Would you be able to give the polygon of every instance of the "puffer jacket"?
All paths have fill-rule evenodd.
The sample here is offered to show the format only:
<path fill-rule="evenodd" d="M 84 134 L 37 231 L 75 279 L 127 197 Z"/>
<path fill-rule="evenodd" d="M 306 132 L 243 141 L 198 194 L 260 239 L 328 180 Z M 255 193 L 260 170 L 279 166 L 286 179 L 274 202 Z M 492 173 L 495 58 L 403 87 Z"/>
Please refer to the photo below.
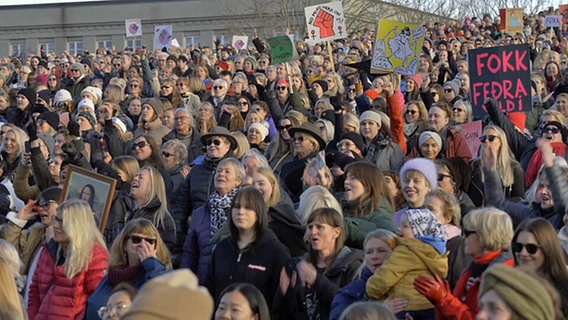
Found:
<path fill-rule="evenodd" d="M 390 241 L 389 245 L 394 249 L 392 254 L 367 282 L 366 290 L 369 297 L 375 300 L 383 301 L 390 297 L 406 298 L 409 302 L 405 311 L 415 311 L 433 309 L 434 307 L 427 298 L 414 289 L 414 282 L 417 277 L 421 275 L 431 276 L 433 272 L 445 279 L 448 273 L 448 253 L 442 255 L 432 246 L 416 238 L 411 239 L 397 237 Z"/>
<path fill-rule="evenodd" d="M 213 249 L 213 245 L 211 243 L 211 233 L 210 226 L 211 216 L 207 204 L 196 209 L 193 214 L 191 224 L 184 242 L 180 266 L 180 268 L 188 268 L 194 272 L 197 276 L 201 285 L 205 284 L 209 263 L 210 263 Z"/>
<path fill-rule="evenodd" d="M 368 215 L 362 216 L 354 216 L 358 200 L 350 201 L 343 201 L 342 204 L 344 215 L 346 238 L 346 244 L 347 246 L 359 249 L 363 249 L 363 243 L 365 238 L 368 233 L 379 228 L 385 229 L 397 233 L 397 228 L 394 222 L 393 213 L 393 209 L 384 196 L 380 202 L 379 207 L 374 211 Z"/>
<path fill-rule="evenodd" d="M 374 274 L 366 266 L 362 272 L 360 277 L 352 282 L 352 283 L 340 289 L 333 300 L 331 309 L 330 320 L 338 320 L 345 309 L 350 305 L 356 302 L 361 301 L 367 300 L 366 295 L 366 286 L 367 280 Z"/>
<path fill-rule="evenodd" d="M 43 247 L 29 292 L 28 313 L 29 319 L 35 320 L 46 319 L 54 320 L 83 319 L 88 298 L 96 289 L 105 274 L 109 256 L 108 252 L 101 244 L 95 244 L 90 262 L 88 266 L 71 279 L 66 278 L 62 257 L 57 258 L 58 244 L 52 240 Z"/>

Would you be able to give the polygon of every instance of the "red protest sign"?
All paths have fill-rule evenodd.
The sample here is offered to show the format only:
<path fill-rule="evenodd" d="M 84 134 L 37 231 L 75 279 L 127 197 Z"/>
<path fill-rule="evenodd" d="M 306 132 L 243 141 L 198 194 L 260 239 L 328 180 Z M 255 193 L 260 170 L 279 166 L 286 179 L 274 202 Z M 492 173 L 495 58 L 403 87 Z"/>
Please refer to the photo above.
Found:
<path fill-rule="evenodd" d="M 514 45 L 502 47 L 482 48 L 468 51 L 468 61 L 470 73 L 470 79 L 471 101 L 474 115 L 479 118 L 483 117 L 487 113 L 482 103 L 486 98 L 491 97 L 495 98 L 504 112 L 527 111 L 532 109 L 531 87 L 530 80 L 530 50 L 528 45 Z"/>

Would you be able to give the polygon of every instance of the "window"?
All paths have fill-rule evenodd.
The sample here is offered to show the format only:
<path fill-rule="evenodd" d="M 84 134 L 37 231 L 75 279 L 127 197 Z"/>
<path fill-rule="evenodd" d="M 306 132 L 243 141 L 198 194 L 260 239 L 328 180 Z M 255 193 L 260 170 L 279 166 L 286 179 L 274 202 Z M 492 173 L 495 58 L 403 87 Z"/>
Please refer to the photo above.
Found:
<path fill-rule="evenodd" d="M 132 48 L 134 51 L 142 48 L 142 39 L 131 38 L 126 40 L 126 47 Z"/>
<path fill-rule="evenodd" d="M 193 44 L 194 48 L 198 48 L 200 44 L 200 37 L 198 36 L 186 36 L 185 39 L 185 47 L 188 48 Z"/>
<path fill-rule="evenodd" d="M 10 55 L 12 56 L 16 56 L 21 58 L 25 56 L 26 52 L 26 47 L 25 40 L 12 40 L 10 43 Z"/>
<path fill-rule="evenodd" d="M 55 48 L 55 44 L 53 39 L 40 39 L 38 45 L 38 50 L 39 52 L 42 48 L 43 46 L 43 50 L 46 55 L 48 55 L 51 53 L 56 51 Z"/>
<path fill-rule="evenodd" d="M 97 41 L 97 49 L 112 50 L 112 41 L 110 38 L 106 38 L 98 38 Z"/>
<path fill-rule="evenodd" d="M 83 44 L 82 39 L 69 39 L 68 42 L 68 49 L 71 55 L 78 55 L 83 53 Z"/>

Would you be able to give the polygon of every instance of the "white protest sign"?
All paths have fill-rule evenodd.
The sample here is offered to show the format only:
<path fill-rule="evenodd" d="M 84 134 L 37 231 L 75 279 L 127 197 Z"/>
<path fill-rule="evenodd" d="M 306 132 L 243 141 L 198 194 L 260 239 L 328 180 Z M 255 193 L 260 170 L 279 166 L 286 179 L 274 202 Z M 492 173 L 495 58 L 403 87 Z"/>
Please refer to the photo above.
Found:
<path fill-rule="evenodd" d="M 561 27 L 562 23 L 562 20 L 563 16 L 561 15 L 549 15 L 545 17 L 545 26 L 546 28 Z"/>
<path fill-rule="evenodd" d="M 129 37 L 141 36 L 142 34 L 142 26 L 141 19 L 127 19 L 126 21 L 125 19 L 126 36 Z"/>
<path fill-rule="evenodd" d="M 156 25 L 155 27 L 154 38 L 154 50 L 161 50 L 164 46 L 168 49 L 170 49 L 172 44 L 173 36 L 173 26 L 171 25 Z"/>
<path fill-rule="evenodd" d="M 342 2 L 338 1 L 307 7 L 305 9 L 305 13 L 309 40 L 308 38 L 307 42 L 313 44 L 323 41 L 327 41 L 345 38 L 347 34 L 343 9 Z"/>

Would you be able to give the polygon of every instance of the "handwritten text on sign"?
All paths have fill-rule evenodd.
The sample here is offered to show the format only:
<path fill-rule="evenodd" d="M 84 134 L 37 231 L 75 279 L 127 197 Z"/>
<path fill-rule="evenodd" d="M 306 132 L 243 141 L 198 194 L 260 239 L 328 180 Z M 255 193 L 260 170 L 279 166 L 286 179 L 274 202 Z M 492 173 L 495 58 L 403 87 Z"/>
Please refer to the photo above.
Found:
<path fill-rule="evenodd" d="M 468 60 L 470 73 L 470 82 L 471 96 L 474 115 L 481 118 L 486 112 L 482 102 L 487 98 L 491 97 L 495 98 L 504 112 L 525 111 L 531 110 L 532 106 L 530 78 L 530 57 L 528 45 L 515 45 L 503 47 L 483 48 L 469 51 L 468 56 Z"/>

